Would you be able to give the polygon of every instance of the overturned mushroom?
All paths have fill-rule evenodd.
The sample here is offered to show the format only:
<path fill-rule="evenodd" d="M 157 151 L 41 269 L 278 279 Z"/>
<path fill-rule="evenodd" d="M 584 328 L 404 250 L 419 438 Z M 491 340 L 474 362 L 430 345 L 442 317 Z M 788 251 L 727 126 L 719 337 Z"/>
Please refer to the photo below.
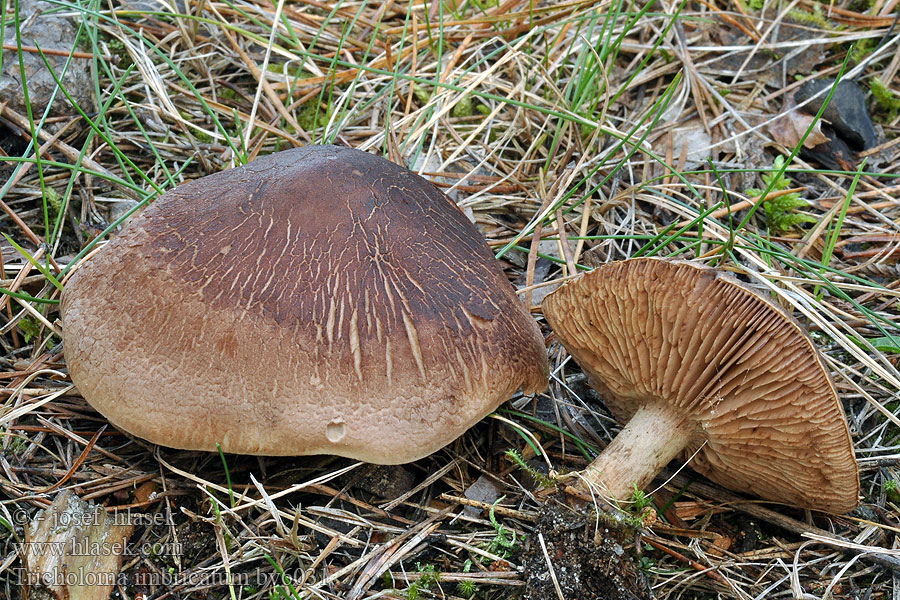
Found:
<path fill-rule="evenodd" d="M 208 450 L 267 455 L 335 454 L 378 463 L 401 463 L 423 457 L 450 442 L 520 389 L 530 393 L 546 387 L 546 356 L 541 335 L 478 232 L 452 202 L 429 182 L 379 157 L 356 150 L 329 146 L 288 150 L 180 186 L 162 196 L 130 224 L 127 230 L 74 273 L 61 298 L 65 351 L 71 377 L 88 402 L 120 428 L 153 442 L 183 449 Z"/>
<path fill-rule="evenodd" d="M 543 300 L 543 310 L 548 322 L 617 418 L 628 424 L 584 473 L 586 480 L 615 499 L 629 499 L 635 485 L 642 490 L 663 466 L 680 454 L 697 471 L 728 488 L 784 503 L 839 513 L 853 509 L 858 504 L 858 471 L 843 411 L 820 355 L 799 325 L 774 304 L 730 276 L 714 269 L 687 262 L 645 258 L 608 264 L 567 283 Z"/>

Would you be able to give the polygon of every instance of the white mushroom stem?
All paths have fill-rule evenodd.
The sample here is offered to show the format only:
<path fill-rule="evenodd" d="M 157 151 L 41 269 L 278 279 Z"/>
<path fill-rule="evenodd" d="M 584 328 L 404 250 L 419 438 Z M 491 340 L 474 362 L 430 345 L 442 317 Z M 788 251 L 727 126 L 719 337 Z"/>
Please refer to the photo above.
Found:
<path fill-rule="evenodd" d="M 611 500 L 626 501 L 632 497 L 635 486 L 642 491 L 654 476 L 686 447 L 690 440 L 693 429 L 685 419 L 676 415 L 675 411 L 661 403 L 648 403 L 641 406 L 624 428 L 604 450 L 583 472 L 586 481 L 598 493 Z"/>

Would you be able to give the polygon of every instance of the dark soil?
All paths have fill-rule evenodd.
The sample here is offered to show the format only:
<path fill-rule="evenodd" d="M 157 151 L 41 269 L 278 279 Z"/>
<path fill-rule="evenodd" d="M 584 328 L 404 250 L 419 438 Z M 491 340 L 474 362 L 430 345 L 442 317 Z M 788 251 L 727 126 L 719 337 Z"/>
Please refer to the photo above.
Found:
<path fill-rule="evenodd" d="M 609 600 L 642 600 L 654 598 L 645 577 L 637 568 L 632 555 L 634 536 L 627 528 L 613 529 L 602 521 L 597 525 L 596 517 L 588 514 L 585 509 L 576 510 L 551 500 L 546 504 L 523 557 L 526 583 L 525 600 L 551 600 L 558 597 L 548 564 L 548 555 L 564 598 L 595 598 Z M 545 557 L 537 534 L 543 535 L 547 553 Z"/>

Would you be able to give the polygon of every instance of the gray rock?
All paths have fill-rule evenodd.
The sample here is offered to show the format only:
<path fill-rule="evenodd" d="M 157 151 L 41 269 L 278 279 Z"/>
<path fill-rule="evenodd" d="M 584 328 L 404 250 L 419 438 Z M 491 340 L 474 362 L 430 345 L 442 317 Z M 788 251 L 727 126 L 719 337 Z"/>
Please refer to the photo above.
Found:
<path fill-rule="evenodd" d="M 62 16 L 60 7 L 42 0 L 19 0 L 19 12 L 22 46 L 35 46 L 45 49 L 69 51 L 75 42 L 77 27 L 74 18 Z M 57 84 L 37 52 L 23 51 L 23 62 L 30 103 L 35 120 L 42 115 Z M 7 102 L 11 108 L 24 114 L 25 105 L 18 57 L 16 51 L 4 51 L 0 79 L 0 102 Z M 88 112 L 92 111 L 92 86 L 90 74 L 90 61 L 82 58 L 73 58 L 62 81 L 65 88 L 82 109 Z M 60 90 L 52 107 L 52 115 L 64 115 L 77 113 Z M 45 55 L 57 76 L 61 75 L 67 56 Z M 4 43 L 16 44 L 16 33 L 14 25 L 8 25 L 4 32 Z"/>
<path fill-rule="evenodd" d="M 844 78 L 838 84 L 827 107 L 823 113 L 823 117 L 848 144 L 858 150 L 870 148 L 876 144 L 876 136 L 872 122 L 867 112 L 864 93 L 854 81 Z M 804 102 L 820 92 L 826 91 L 801 108 L 806 112 L 815 115 L 823 104 L 829 89 L 834 83 L 834 79 L 815 79 L 803 83 L 796 91 L 795 98 L 798 104 Z"/>
<path fill-rule="evenodd" d="M 686 152 L 683 170 L 694 170 L 702 165 L 706 166 L 706 160 L 711 157 L 712 146 L 712 139 L 699 120 L 686 126 L 675 128 L 672 133 L 673 153 L 678 161 L 682 152 Z"/>
<path fill-rule="evenodd" d="M 132 199 L 117 199 L 111 200 L 111 204 L 109 214 L 109 222 L 111 223 L 118 219 L 137 206 L 138 202 Z M 138 212 L 134 213 L 121 223 L 119 227 L 120 230 L 129 222 L 132 217 L 140 213 Z"/>
<path fill-rule="evenodd" d="M 500 496 L 500 491 L 497 487 L 494 481 L 481 474 L 464 492 L 464 496 L 470 500 L 487 504 L 493 504 Z M 479 508 L 472 506 L 465 506 L 463 510 L 464 514 L 471 517 L 478 517 L 483 511 Z"/>

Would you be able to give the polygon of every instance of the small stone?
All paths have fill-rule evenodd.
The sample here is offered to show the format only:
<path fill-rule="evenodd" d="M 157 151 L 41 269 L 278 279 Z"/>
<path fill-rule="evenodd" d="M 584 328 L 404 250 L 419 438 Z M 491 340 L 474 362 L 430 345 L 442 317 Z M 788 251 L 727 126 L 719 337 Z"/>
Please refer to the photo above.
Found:
<path fill-rule="evenodd" d="M 465 491 L 464 495 L 467 499 L 488 504 L 493 504 L 500 496 L 499 490 L 492 480 L 481 474 Z M 471 506 L 466 506 L 463 513 L 471 517 L 476 517 L 483 513 L 481 509 Z"/>
<path fill-rule="evenodd" d="M 19 10 L 21 41 L 22 46 L 38 47 L 44 50 L 71 50 L 75 43 L 77 27 L 72 17 L 58 15 L 59 6 L 43 0 L 19 0 Z M 43 114 L 57 85 L 39 53 L 22 50 L 22 59 L 29 98 L 35 121 Z M 0 103 L 5 102 L 13 109 L 25 115 L 25 106 L 20 68 L 17 51 L 4 50 L 2 60 L 2 71 L 0 75 Z M 92 111 L 92 84 L 90 74 L 90 61 L 82 58 L 72 58 L 61 83 L 82 109 L 88 112 Z M 51 114 L 56 115 L 76 114 L 75 110 L 60 89 L 56 95 Z M 68 57 L 46 54 L 46 58 L 56 75 L 60 76 Z M 16 44 L 16 30 L 13 23 L 4 29 L 4 44 Z"/>
<path fill-rule="evenodd" d="M 109 214 L 109 222 L 112 223 L 133 209 L 138 205 L 137 201 L 130 199 L 116 199 L 111 204 Z M 136 212 L 128 216 L 128 218 L 120 224 L 120 228 L 124 226 L 130 219 L 138 213 Z"/>
<path fill-rule="evenodd" d="M 876 143 L 876 133 L 867 111 L 864 92 L 853 80 L 843 79 L 838 84 L 822 116 L 847 143 L 856 150 L 862 150 L 873 147 Z M 803 83 L 796 91 L 795 98 L 798 104 L 805 102 L 820 92 L 821 94 L 803 106 L 802 110 L 814 115 L 818 113 L 827 96 L 827 90 L 834 85 L 834 79 L 814 79 Z"/>
<path fill-rule="evenodd" d="M 407 493 L 413 486 L 415 482 L 412 472 L 403 465 L 368 465 L 362 474 L 355 482 L 355 487 L 383 499 L 395 499 Z"/>
<path fill-rule="evenodd" d="M 703 128 L 699 121 L 695 126 L 676 128 L 673 132 L 673 160 L 679 161 L 682 153 L 686 156 L 683 168 L 687 170 L 693 170 L 704 164 L 711 155 L 712 138 Z"/>

